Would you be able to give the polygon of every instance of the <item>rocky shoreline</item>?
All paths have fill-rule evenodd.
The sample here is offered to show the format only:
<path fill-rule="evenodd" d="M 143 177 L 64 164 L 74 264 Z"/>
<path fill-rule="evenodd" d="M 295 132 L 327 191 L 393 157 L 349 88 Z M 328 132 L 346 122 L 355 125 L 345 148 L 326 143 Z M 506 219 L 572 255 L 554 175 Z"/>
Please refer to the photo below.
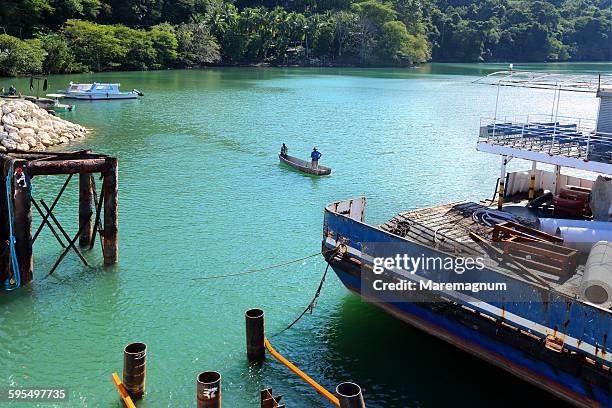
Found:
<path fill-rule="evenodd" d="M 86 128 L 53 115 L 31 102 L 22 100 L 0 100 L 0 152 L 21 151 L 43 151 L 52 146 L 67 143 L 74 139 L 82 138 L 89 132 Z"/>

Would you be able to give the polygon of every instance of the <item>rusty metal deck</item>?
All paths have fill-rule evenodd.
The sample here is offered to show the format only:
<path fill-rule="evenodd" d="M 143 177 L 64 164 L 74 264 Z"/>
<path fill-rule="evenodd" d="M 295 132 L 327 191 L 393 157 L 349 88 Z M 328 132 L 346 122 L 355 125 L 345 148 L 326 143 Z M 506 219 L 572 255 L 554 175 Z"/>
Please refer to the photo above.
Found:
<path fill-rule="evenodd" d="M 449 249 L 454 249 L 457 245 L 464 246 L 463 244 L 473 242 L 468 235 L 472 231 L 482 236 L 489 236 L 493 229 L 475 222 L 472 216 L 476 210 L 489 208 L 483 205 L 472 202 L 456 202 L 400 213 L 380 226 L 381 229 L 428 246 L 438 247 L 446 243 L 454 243 Z"/>
<path fill-rule="evenodd" d="M 462 201 L 439 205 L 400 213 L 388 221 L 378 226 L 383 230 L 429 247 L 453 253 L 476 254 L 484 257 L 487 264 L 501 266 L 496 262 L 492 262 L 488 253 L 480 249 L 470 238 L 469 233 L 473 232 L 483 237 L 490 238 L 494 229 L 474 221 L 473 214 L 477 210 L 491 208 L 485 205 L 473 202 Z M 534 270 L 533 272 L 548 280 L 556 290 L 572 295 L 576 295 L 582 272 L 580 267 L 574 275 L 564 281 L 550 275 Z M 515 274 L 505 266 L 500 269 Z"/>

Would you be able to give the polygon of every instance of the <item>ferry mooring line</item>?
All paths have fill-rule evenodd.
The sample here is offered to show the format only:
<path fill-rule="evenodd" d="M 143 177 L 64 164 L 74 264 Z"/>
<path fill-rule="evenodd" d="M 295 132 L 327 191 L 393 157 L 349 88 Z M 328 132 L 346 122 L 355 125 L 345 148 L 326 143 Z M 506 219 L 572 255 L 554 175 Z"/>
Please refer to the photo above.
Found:
<path fill-rule="evenodd" d="M 317 290 L 313 298 L 309 304 L 299 316 L 291 323 L 286 327 L 275 334 L 271 337 L 275 337 L 286 331 L 292 327 L 308 312 L 313 312 L 316 305 L 317 300 L 320 295 L 330 265 L 327 261 L 327 265 L 324 273 Z M 337 249 L 332 250 L 335 252 Z"/>
<path fill-rule="evenodd" d="M 253 269 L 248 270 L 240 272 L 221 275 L 210 276 L 191 278 L 193 280 L 204 280 L 219 279 L 238 276 L 241 276 L 264 271 L 277 268 L 291 264 L 303 261 L 307 259 L 312 258 L 316 256 L 321 255 L 321 252 L 316 252 L 316 253 L 300 258 L 269 266 L 261 268 Z"/>

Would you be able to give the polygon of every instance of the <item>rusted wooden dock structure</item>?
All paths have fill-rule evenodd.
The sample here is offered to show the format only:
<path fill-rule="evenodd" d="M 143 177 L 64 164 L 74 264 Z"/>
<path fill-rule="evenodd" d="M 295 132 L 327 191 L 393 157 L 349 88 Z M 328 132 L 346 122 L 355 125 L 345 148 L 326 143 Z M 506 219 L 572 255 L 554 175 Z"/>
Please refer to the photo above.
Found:
<path fill-rule="evenodd" d="M 49 273 L 53 272 L 58 265 L 71 250 L 77 253 L 84 263 L 89 265 L 75 244 L 78 239 L 81 247 L 92 249 L 94 245 L 96 234 L 100 234 L 101 245 L 105 264 L 117 263 L 118 257 L 118 163 L 117 158 L 85 150 L 74 152 L 55 152 L 25 153 L 15 152 L 0 154 L 0 169 L 3 177 L 2 190 L 0 194 L 0 282 L 11 288 L 27 285 L 33 278 L 33 245 L 43 228 L 48 227 L 64 250 Z M 54 215 L 53 210 L 75 174 L 78 174 L 79 186 L 78 233 L 71 238 Z M 31 179 L 38 176 L 66 175 L 67 179 L 50 206 L 42 199 L 38 200 L 33 197 Z M 32 236 L 32 208 L 40 214 L 43 222 Z M 102 182 L 99 197 L 96 191 L 94 174 L 101 174 Z"/>

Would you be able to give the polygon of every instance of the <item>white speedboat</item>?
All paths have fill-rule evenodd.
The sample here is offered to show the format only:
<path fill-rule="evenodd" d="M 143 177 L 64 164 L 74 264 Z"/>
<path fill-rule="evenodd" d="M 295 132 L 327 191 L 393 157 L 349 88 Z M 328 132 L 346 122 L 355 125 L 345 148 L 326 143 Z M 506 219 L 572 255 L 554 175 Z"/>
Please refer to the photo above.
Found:
<path fill-rule="evenodd" d="M 45 95 L 49 98 L 53 98 L 51 99 L 55 102 L 51 108 L 53 111 L 58 112 L 69 112 L 74 110 L 74 105 L 64 104 L 60 102 L 61 99 L 65 97 L 65 95 L 64 94 L 54 93 L 53 93 Z"/>
<path fill-rule="evenodd" d="M 70 82 L 69 86 L 66 90 L 60 91 L 65 97 L 70 99 L 93 100 L 135 99 L 143 95 L 143 93 L 135 89 L 129 92 L 121 92 L 119 89 L 120 83 L 96 83 L 88 84 L 74 83 Z"/>

